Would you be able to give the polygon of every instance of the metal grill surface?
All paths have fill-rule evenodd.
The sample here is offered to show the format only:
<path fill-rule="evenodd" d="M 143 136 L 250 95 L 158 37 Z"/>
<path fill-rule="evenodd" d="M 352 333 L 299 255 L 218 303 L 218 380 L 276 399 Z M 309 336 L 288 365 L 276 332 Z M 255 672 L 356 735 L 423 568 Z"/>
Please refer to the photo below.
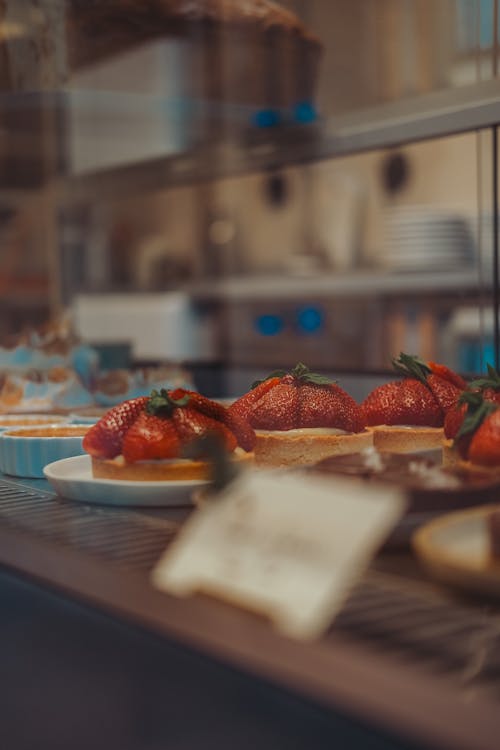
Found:
<path fill-rule="evenodd" d="M 177 532 L 180 525 L 164 518 L 154 518 L 138 512 L 121 508 L 103 507 L 67 502 L 53 493 L 33 489 L 5 480 L 0 480 L 0 522 L 24 531 L 33 533 L 59 545 L 67 546 L 124 568 L 147 571 L 152 567 Z"/>
<path fill-rule="evenodd" d="M 472 697 L 476 690 L 500 701 L 500 614 L 495 607 L 478 603 L 467 603 L 425 583 L 421 584 L 384 573 L 371 570 L 353 591 L 336 619 L 332 630 L 371 644 L 379 650 L 406 661 L 414 662 L 436 674 L 447 675 Z"/>

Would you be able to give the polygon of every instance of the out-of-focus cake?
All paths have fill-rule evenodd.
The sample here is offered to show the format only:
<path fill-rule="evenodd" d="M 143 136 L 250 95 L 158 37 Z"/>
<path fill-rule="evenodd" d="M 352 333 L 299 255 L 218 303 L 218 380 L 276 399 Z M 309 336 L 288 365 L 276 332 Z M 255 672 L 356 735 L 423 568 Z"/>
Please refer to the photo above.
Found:
<path fill-rule="evenodd" d="M 400 453 L 380 452 L 374 447 L 355 454 L 331 457 L 311 467 L 311 471 L 331 476 L 340 475 L 350 477 L 361 482 L 381 482 L 387 484 L 396 484 L 402 487 L 407 495 L 409 511 L 422 513 L 435 512 L 442 512 L 489 503 L 496 499 L 500 490 L 500 477 L 494 478 L 468 471 L 466 466 L 443 467 L 435 457 L 435 452 L 423 453 Z"/>
<path fill-rule="evenodd" d="M 27 329 L 0 342 L 0 411 L 26 412 L 60 410 L 87 406 L 93 403 L 90 387 L 98 368 L 98 354 L 93 348 L 80 341 L 73 331 L 69 320 L 63 319 L 56 321 L 51 321 L 37 328 Z"/>
<path fill-rule="evenodd" d="M 147 395 L 153 390 L 159 390 L 163 388 L 167 390 L 174 390 L 178 388 L 183 388 L 189 390 L 194 390 L 194 385 L 189 372 L 180 366 L 172 364 L 165 364 L 154 367 L 137 368 L 132 370 L 122 369 L 116 369 L 104 370 L 96 377 L 92 391 L 94 400 L 97 405 L 105 407 L 111 407 L 123 401 Z"/>
<path fill-rule="evenodd" d="M 55 367 L 48 370 L 31 370 L 24 372 L 11 372 L 4 375 L 0 389 L 0 412 L 9 412 L 20 413 L 31 412 L 66 411 L 70 409 L 85 407 L 93 404 L 93 396 L 82 383 L 75 371 L 69 368 Z"/>
<path fill-rule="evenodd" d="M 182 77 L 186 82 L 186 97 L 194 100 L 227 101 L 262 108 L 291 107 L 300 103 L 313 101 L 322 45 L 294 13 L 269 0 L 105 0 L 69 0 L 67 16 L 68 59 L 70 69 L 74 71 L 153 39 L 165 38 L 180 41 Z"/>
<path fill-rule="evenodd" d="M 63 319 L 59 321 L 51 321 L 37 328 L 29 328 L 6 338 L 0 342 L 0 372 L 13 372 L 18 373 L 32 371 L 46 372 L 57 367 L 72 368 L 86 385 L 90 382 L 98 366 L 98 354 L 92 347 L 85 344 L 74 334 L 69 320 Z"/>

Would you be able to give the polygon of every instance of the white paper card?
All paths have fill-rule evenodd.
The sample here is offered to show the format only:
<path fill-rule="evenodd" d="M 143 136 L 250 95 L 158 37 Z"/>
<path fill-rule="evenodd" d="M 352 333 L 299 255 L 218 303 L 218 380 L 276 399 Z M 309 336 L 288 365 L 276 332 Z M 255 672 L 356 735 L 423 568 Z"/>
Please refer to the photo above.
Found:
<path fill-rule="evenodd" d="M 343 478 L 325 479 L 308 474 L 271 471 L 249 471 L 243 474 L 225 492 L 193 514 L 153 571 L 153 584 L 159 588 L 178 595 L 202 591 L 265 615 L 283 632 L 297 638 L 314 638 L 328 628 L 350 589 L 404 511 L 404 494 L 397 488 L 357 483 Z"/>

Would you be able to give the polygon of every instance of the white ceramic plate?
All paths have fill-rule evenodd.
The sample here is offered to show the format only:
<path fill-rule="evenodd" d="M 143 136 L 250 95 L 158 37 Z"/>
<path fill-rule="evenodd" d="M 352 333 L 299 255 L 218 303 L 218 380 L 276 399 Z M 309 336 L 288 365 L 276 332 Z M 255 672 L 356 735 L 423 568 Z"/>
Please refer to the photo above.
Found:
<path fill-rule="evenodd" d="M 58 423 L 63 424 L 69 422 L 69 418 L 63 415 L 59 415 L 48 413 L 19 413 L 15 414 L 11 413 L 0 413 L 0 431 L 4 431 L 8 429 L 24 428 L 29 427 L 39 427 L 43 425 L 54 424 Z"/>
<path fill-rule="evenodd" d="M 91 425 L 96 423 L 102 417 L 95 415 L 95 416 L 83 414 L 79 415 L 77 412 L 73 413 L 71 412 L 68 416 L 69 422 L 76 422 L 82 424 L 86 424 Z M 101 416 L 105 413 L 103 412 Z"/>
<path fill-rule="evenodd" d="M 492 560 L 486 519 L 492 509 L 499 506 L 488 505 L 446 514 L 421 527 L 415 534 L 412 541 L 414 549 L 427 570 L 436 580 L 470 592 L 476 595 L 481 594 L 500 598 L 500 561 Z"/>
<path fill-rule="evenodd" d="M 121 480 L 99 479 L 92 476 L 90 455 L 82 455 L 53 462 L 44 467 L 44 475 L 57 493 L 63 497 L 82 502 L 103 505 L 149 507 L 174 507 L 192 505 L 192 491 L 208 483 L 200 480 L 137 482 Z"/>

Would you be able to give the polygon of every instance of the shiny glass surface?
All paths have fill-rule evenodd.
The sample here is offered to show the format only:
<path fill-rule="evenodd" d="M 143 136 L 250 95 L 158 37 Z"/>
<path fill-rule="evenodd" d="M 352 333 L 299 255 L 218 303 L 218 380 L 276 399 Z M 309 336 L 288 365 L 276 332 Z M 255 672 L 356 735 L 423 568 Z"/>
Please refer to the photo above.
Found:
<path fill-rule="evenodd" d="M 293 325 L 293 309 L 327 306 L 319 326 L 306 321 L 308 356 L 323 367 L 381 368 L 399 345 L 426 350 L 466 370 L 482 367 L 494 348 L 489 332 L 494 288 L 492 128 L 500 119 L 498 75 L 498 0 L 283 0 L 281 5 L 296 15 L 291 35 L 281 20 L 270 32 L 234 19 L 227 25 L 193 16 L 183 23 L 134 16 L 133 6 L 72 0 L 6 0 L 0 8 L 0 246 L 3 336 L 71 307 L 77 294 L 183 290 L 200 304 L 221 305 L 232 320 L 223 327 L 233 336 L 233 318 L 252 336 L 258 336 L 253 320 L 292 320 L 283 329 L 241 347 L 231 339 L 229 359 L 250 356 L 258 366 L 267 367 L 269 355 L 261 352 L 262 339 L 281 344 L 271 352 L 276 360 L 292 356 L 301 324 Z M 459 318 L 460 334 L 443 334 Z M 363 356 L 352 357 L 355 340 Z M 256 311 L 256 298 L 266 303 Z"/>

